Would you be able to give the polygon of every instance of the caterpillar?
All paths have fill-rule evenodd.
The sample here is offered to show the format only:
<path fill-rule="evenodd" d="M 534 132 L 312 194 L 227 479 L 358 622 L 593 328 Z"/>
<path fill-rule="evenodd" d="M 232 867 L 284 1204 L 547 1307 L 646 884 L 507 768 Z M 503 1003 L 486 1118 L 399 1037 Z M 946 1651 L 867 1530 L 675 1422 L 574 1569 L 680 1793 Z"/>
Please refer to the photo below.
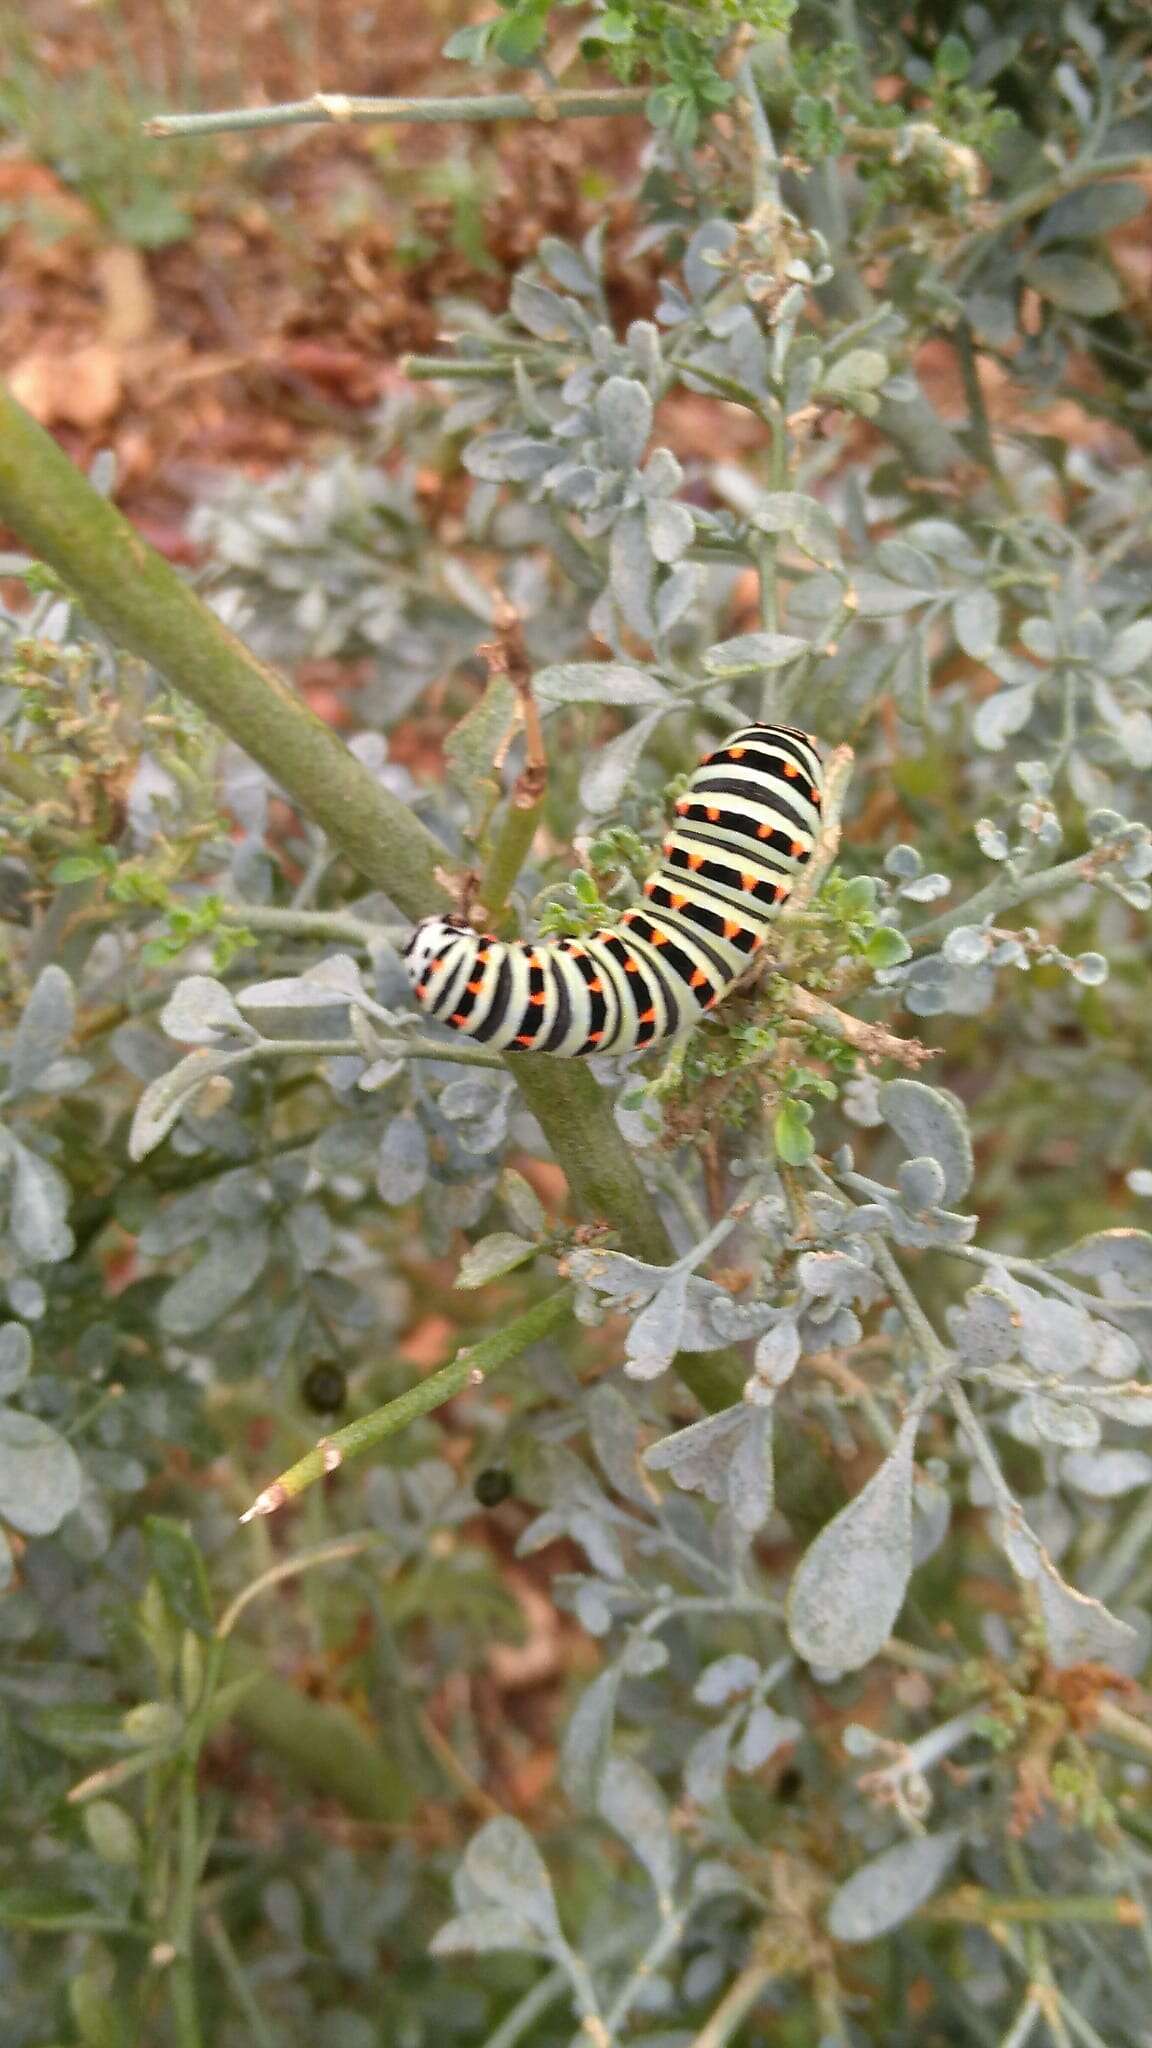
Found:
<path fill-rule="evenodd" d="M 650 1047 L 686 1029 L 724 997 L 765 939 L 767 926 L 789 894 L 798 868 L 809 859 L 820 824 L 821 761 L 813 736 L 791 728 L 758 723 L 740 729 L 698 765 L 678 803 L 660 869 L 644 883 L 645 904 L 625 911 L 618 925 L 581 938 L 504 942 L 448 916 L 419 923 L 404 952 L 407 973 L 422 1011 L 495 1050 L 533 1050 L 564 1058 Z"/>

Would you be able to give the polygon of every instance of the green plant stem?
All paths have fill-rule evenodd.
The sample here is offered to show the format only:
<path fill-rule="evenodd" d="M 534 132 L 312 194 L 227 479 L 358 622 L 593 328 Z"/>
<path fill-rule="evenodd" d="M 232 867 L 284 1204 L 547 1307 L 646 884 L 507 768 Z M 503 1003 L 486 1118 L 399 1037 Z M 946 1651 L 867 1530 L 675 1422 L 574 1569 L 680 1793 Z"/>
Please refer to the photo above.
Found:
<path fill-rule="evenodd" d="M 1081 855 L 1047 869 L 1016 878 L 1002 874 L 964 903 L 927 921 L 908 934 L 910 942 L 918 948 L 926 939 L 937 945 L 957 926 L 979 923 L 985 918 L 1016 907 L 1036 898 L 1069 888 L 1080 882 L 1094 880 L 1099 869 L 1107 864 L 1100 856 L 1107 849 L 1095 849 L 1090 853 Z"/>
<path fill-rule="evenodd" d="M 193 1948 L 196 1896 L 200 1872 L 199 1809 L 197 1790 L 198 1748 L 179 1760 L 177 1844 L 177 1869 L 170 1935 L 176 1953 L 170 1966 L 168 1983 L 175 2031 L 180 2048 L 201 2048 L 203 2037 L 200 2029 Z"/>
<path fill-rule="evenodd" d="M 197 136 L 308 124 L 479 122 L 509 119 L 553 120 L 608 115 L 641 115 L 648 99 L 645 89 L 605 88 L 601 89 L 521 92 L 411 98 L 374 98 L 321 92 L 306 100 L 266 107 L 155 115 L 145 123 L 145 133 L 153 137 Z"/>
<path fill-rule="evenodd" d="M 691 2048 L 725 2048 L 767 1988 L 778 1974 L 776 1968 L 768 1962 L 754 1958 L 733 1981 L 707 2021 L 692 2042 Z"/>
<path fill-rule="evenodd" d="M 217 1626 L 216 1633 L 219 1640 L 225 1640 L 231 1634 L 244 1611 L 267 1590 L 318 1566 L 347 1560 L 378 1548 L 389 1540 L 385 1532 L 372 1531 L 337 1539 L 291 1558 L 284 1559 L 271 1566 L 245 1587 L 230 1604 Z"/>
<path fill-rule="evenodd" d="M 417 1059 L 441 1060 L 474 1067 L 503 1070 L 506 1062 L 497 1054 L 486 1053 L 482 1047 L 464 1043 L 456 1044 L 404 1035 L 393 1039 L 379 1038 L 379 1055 L 384 1058 L 390 1054 Z M 314 1058 L 365 1057 L 360 1043 L 352 1038 L 344 1040 L 308 1039 L 263 1040 L 247 1052 L 252 1061 L 273 1054 L 280 1056 L 309 1056 Z"/>
<path fill-rule="evenodd" d="M 968 431 L 973 450 L 984 467 L 1003 505 L 1011 512 L 1018 510 L 1015 494 L 1001 467 L 980 382 L 974 334 L 970 322 L 961 319 L 956 326 L 955 338 L 968 410 Z"/>
<path fill-rule="evenodd" d="M 1097 158 L 1089 156 L 1077 158 L 1053 177 L 1028 189 L 1003 205 L 994 224 L 967 237 L 942 258 L 939 272 L 943 277 L 958 267 L 957 285 L 965 281 L 993 241 L 1007 229 L 1044 211 L 1066 194 L 1090 184 L 1131 173 L 1145 173 L 1152 164 L 1152 152 L 1144 150 Z"/>
<path fill-rule="evenodd" d="M 1103 1733 L 1139 1752 L 1146 1758 L 1152 1758 L 1152 1727 L 1106 1697 L 1098 1702 L 1095 1710 L 1097 1727 Z"/>
<path fill-rule="evenodd" d="M 529 1346 L 559 1329 L 574 1314 L 571 1293 L 566 1288 L 550 1295 L 474 1346 L 463 1348 L 452 1361 L 389 1402 L 333 1433 L 276 1479 L 241 1517 L 242 1522 L 273 1512 L 333 1470 L 375 1446 L 419 1416 L 439 1407 L 470 1385 L 483 1383 L 497 1370 L 519 1357 Z"/>
<path fill-rule="evenodd" d="M 205 1916 L 204 1931 L 248 2030 L 248 2038 L 253 2048 L 277 2048 L 277 2043 L 261 2012 L 244 1969 L 219 1915 L 212 1913 Z"/>
<path fill-rule="evenodd" d="M 667 1961 L 681 1946 L 690 1908 L 677 1909 L 665 1902 L 662 1923 L 657 1933 L 625 1980 L 605 2016 L 609 2037 L 614 2042 L 625 2026 L 633 2007 L 647 1986 Z"/>
<path fill-rule="evenodd" d="M 510 799 L 498 829 L 491 853 L 480 882 L 479 897 L 489 923 L 498 929 L 511 890 L 529 853 L 543 807 L 540 800 L 525 807 Z"/>
<path fill-rule="evenodd" d="M 922 1920 L 992 1926 L 1007 1922 L 1019 1924 L 1078 1923 L 1135 1926 L 1143 1919 L 1143 1910 L 1138 1901 L 1126 1896 L 1093 1894 L 1057 1896 L 1038 1894 L 1006 1896 L 983 1890 L 976 1886 L 964 1886 L 921 1907 L 917 1916 Z"/>
<path fill-rule="evenodd" d="M 398 365 L 401 374 L 413 381 L 448 382 L 498 381 L 502 378 L 513 379 L 517 356 L 510 354 L 506 357 L 489 356 L 477 361 L 472 360 L 411 354 L 400 358 Z"/>
<path fill-rule="evenodd" d="M 351 913 L 333 910 L 315 911 L 285 907 L 281 908 L 252 905 L 242 902 L 229 902 L 221 905 L 219 915 L 221 922 L 259 932 L 268 932 L 315 940 L 350 944 L 367 950 L 384 940 L 394 945 L 403 944 L 408 935 L 407 928 L 376 924 Z"/>
<path fill-rule="evenodd" d="M 521 1998 L 497 2028 L 484 2042 L 483 2048 L 515 2048 L 527 2031 L 545 2011 L 569 1990 L 569 1979 L 564 1971 L 557 1967 L 549 1972 Z"/>

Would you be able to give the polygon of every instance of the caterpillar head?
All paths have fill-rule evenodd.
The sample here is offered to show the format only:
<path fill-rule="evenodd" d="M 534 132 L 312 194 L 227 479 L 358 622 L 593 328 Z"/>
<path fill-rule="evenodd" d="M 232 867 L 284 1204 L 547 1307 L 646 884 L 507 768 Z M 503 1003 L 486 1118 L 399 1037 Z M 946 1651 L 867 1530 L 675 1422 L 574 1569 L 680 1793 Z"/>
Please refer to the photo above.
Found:
<path fill-rule="evenodd" d="M 468 927 L 458 920 L 447 918 L 431 918 L 423 921 L 416 926 L 404 949 L 404 960 L 408 978 L 414 989 L 418 989 L 433 966 Z"/>

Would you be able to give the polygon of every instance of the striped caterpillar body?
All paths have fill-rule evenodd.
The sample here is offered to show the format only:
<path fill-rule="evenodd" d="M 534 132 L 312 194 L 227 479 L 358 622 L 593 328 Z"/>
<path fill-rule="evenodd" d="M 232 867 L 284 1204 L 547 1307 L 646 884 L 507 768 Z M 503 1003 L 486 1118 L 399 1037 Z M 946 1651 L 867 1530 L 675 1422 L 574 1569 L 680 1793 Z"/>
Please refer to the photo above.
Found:
<path fill-rule="evenodd" d="M 448 917 L 419 923 L 405 951 L 406 968 L 422 1010 L 496 1050 L 532 1050 L 564 1057 L 647 1048 L 687 1029 L 731 988 L 765 938 L 767 926 L 791 891 L 797 869 L 809 859 L 820 824 L 821 763 L 813 737 L 790 728 L 755 723 L 740 730 L 698 765 L 680 801 L 660 869 L 644 883 L 645 904 L 625 911 L 619 925 L 582 938 L 503 942 Z"/>

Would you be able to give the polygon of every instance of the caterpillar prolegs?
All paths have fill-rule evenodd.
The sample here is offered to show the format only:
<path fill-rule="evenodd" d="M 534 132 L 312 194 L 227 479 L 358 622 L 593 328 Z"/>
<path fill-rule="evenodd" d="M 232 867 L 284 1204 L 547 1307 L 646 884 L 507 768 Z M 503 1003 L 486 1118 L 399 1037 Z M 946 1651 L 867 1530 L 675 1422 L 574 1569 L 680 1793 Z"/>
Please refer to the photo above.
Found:
<path fill-rule="evenodd" d="M 799 868 L 809 859 L 820 824 L 821 761 L 812 736 L 790 728 L 754 723 L 738 731 L 698 765 L 678 803 L 660 868 L 644 885 L 645 904 L 625 911 L 619 925 L 576 939 L 503 942 L 448 917 L 419 923 L 405 951 L 407 971 L 422 1010 L 494 1050 L 534 1050 L 565 1058 L 651 1046 L 688 1028 L 729 990 L 766 937 L 767 926 L 788 896 Z"/>

